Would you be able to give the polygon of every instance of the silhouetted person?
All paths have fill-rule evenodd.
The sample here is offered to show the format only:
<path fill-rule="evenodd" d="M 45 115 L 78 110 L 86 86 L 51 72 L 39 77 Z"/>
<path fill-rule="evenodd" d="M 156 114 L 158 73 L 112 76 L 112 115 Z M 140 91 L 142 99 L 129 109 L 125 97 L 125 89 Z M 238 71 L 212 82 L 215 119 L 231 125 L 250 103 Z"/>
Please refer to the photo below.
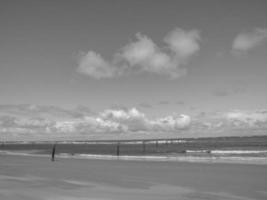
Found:
<path fill-rule="evenodd" d="M 52 162 L 55 161 L 55 154 L 56 148 L 56 144 L 54 144 L 52 149 L 51 160 Z"/>

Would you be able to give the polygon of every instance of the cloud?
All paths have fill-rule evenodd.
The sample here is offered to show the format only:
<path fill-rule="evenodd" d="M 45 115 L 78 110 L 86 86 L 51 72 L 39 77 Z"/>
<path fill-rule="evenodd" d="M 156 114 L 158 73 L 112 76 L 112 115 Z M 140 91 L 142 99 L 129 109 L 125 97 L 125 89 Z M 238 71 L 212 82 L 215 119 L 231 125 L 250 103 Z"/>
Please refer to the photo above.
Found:
<path fill-rule="evenodd" d="M 74 109 L 69 110 L 65 109 L 55 106 L 33 105 L 31 104 L 20 104 L 18 105 L 0 105 L 0 117 L 5 115 L 7 116 L 14 117 L 33 118 L 41 118 L 53 120 L 64 119 L 76 118 L 85 116 L 92 115 L 95 113 L 92 111 L 87 107 L 83 106 L 79 106 Z"/>
<path fill-rule="evenodd" d="M 185 104 L 185 102 L 181 100 L 180 100 L 175 103 L 180 106 L 186 105 Z"/>
<path fill-rule="evenodd" d="M 237 35 L 237 36 L 234 40 L 232 47 L 233 52 L 240 53 L 244 53 L 262 44 L 267 41 L 267 29 L 264 29 L 258 28 L 250 32 L 245 33 L 241 33 Z"/>
<path fill-rule="evenodd" d="M 14 121 L 13 121 L 15 125 L 19 127 L 30 128 L 43 127 L 50 126 L 52 123 L 52 121 L 46 119 L 40 118 L 20 118 L 18 119 L 14 119 Z"/>
<path fill-rule="evenodd" d="M 169 46 L 174 53 L 175 51 L 176 56 L 181 59 L 182 59 L 182 61 L 188 58 L 197 52 L 200 48 L 199 43 L 200 39 L 200 35 L 198 30 L 184 31 L 183 29 L 177 28 L 176 29 L 167 34 L 167 35 L 164 39 L 164 40 Z"/>
<path fill-rule="evenodd" d="M 145 102 L 142 102 L 138 104 L 139 107 L 146 108 L 152 108 L 154 107 L 150 104 Z"/>
<path fill-rule="evenodd" d="M 13 106 L 0 106 L 0 135 L 2 139 L 18 140 L 29 139 L 43 140 L 59 138 L 67 139 L 74 138 L 84 138 L 91 137 L 95 139 L 108 137 L 121 136 L 131 139 L 138 135 L 140 137 L 152 137 L 150 138 L 173 136 L 201 137 L 241 135 L 251 135 L 266 134 L 267 126 L 267 110 L 262 110 L 255 111 L 235 110 L 224 112 L 202 112 L 197 115 L 190 116 L 183 114 L 175 114 L 154 118 L 149 118 L 146 114 L 135 108 L 115 108 L 107 109 L 101 112 L 97 113 L 89 111 L 80 115 L 73 115 L 74 110 L 66 110 L 59 108 L 50 109 L 50 106 L 45 106 L 15 105 Z"/>
<path fill-rule="evenodd" d="M 29 106 L 26 105 L 17 107 L 16 106 L 0 109 L 0 113 L 5 114 L 0 116 L 0 134 L 15 134 L 19 138 L 17 134 L 21 134 L 25 138 L 25 134 L 34 138 L 38 136 L 44 139 L 48 136 L 54 137 L 68 135 L 76 136 L 101 133 L 101 134 L 124 133 L 124 134 L 131 133 L 142 132 L 151 133 L 163 131 L 164 132 L 175 132 L 186 128 L 190 126 L 190 117 L 185 115 L 171 115 L 166 117 L 155 119 L 149 119 L 146 115 L 135 108 L 127 109 L 108 109 L 96 114 L 92 114 L 89 112 L 87 116 L 83 115 L 78 116 L 69 115 L 65 118 L 54 116 L 46 115 L 46 117 L 42 116 L 43 111 L 38 105 L 33 110 L 39 110 L 39 115 L 44 117 L 37 117 L 37 113 L 35 113 L 35 117 L 27 115 L 33 109 Z M 19 114 L 16 116 L 14 115 L 17 108 Z M 19 111 L 24 110 L 24 115 Z M 51 111 L 51 115 L 57 114 Z M 12 110 L 12 113 L 8 112 Z"/>
<path fill-rule="evenodd" d="M 79 62 L 79 66 L 77 70 L 80 73 L 93 77 L 97 79 L 114 77 L 116 72 L 114 68 L 98 54 L 93 51 L 89 51 L 88 53 L 83 53 L 80 55 Z"/>
<path fill-rule="evenodd" d="M 263 110 L 256 111 L 250 110 L 251 111 L 239 110 L 231 110 L 233 111 L 221 112 L 213 112 L 209 113 L 203 112 L 198 115 L 193 117 L 193 120 L 191 124 L 191 131 L 196 131 L 201 133 L 205 133 L 210 135 L 219 136 L 243 135 L 253 135 L 266 134 L 267 124 L 267 111 Z"/>
<path fill-rule="evenodd" d="M 120 120 L 138 119 L 136 120 L 141 119 L 142 121 L 145 117 L 145 115 L 137 110 L 136 108 L 131 108 L 133 109 L 125 110 L 121 110 L 123 109 L 116 110 L 110 109 L 103 111 L 100 115 L 102 118 L 107 119 L 117 120 L 122 121 Z"/>
<path fill-rule="evenodd" d="M 230 88 L 217 88 L 212 91 L 211 92 L 212 95 L 219 97 L 225 97 L 229 96 L 234 95 L 242 94 L 246 92 L 246 90 L 245 86 L 241 86 L 242 85 L 238 86 L 233 86 Z"/>
<path fill-rule="evenodd" d="M 189 116 L 185 115 L 178 115 L 169 116 L 152 120 L 147 118 L 144 113 L 140 112 L 135 108 L 131 108 L 133 109 L 125 110 L 108 110 L 104 111 L 101 115 L 103 119 L 107 119 L 112 121 L 119 122 L 123 124 L 128 127 L 128 130 L 133 131 L 173 131 L 182 129 L 186 128 L 191 125 L 190 124 L 191 120 Z"/>
<path fill-rule="evenodd" d="M 50 131 L 51 130 L 55 132 L 61 133 L 84 134 L 88 134 L 88 132 L 99 133 L 106 133 L 123 132 L 127 131 L 127 127 L 123 125 L 113 121 L 107 120 L 105 120 L 99 117 L 95 116 L 96 117 L 87 117 L 77 120 L 64 121 L 60 121 L 56 122 L 54 126 L 50 127 Z"/>
<path fill-rule="evenodd" d="M 177 116 L 173 115 L 175 116 L 169 116 L 162 118 L 157 119 L 150 122 L 153 126 L 155 130 L 161 130 L 170 131 L 184 129 L 189 128 L 191 123 L 191 119 L 190 116 L 186 115 L 181 115 Z"/>
<path fill-rule="evenodd" d="M 131 108 L 133 109 L 125 110 L 113 110 L 109 109 L 102 112 L 100 115 L 103 120 L 106 120 L 116 122 L 122 124 L 127 127 L 127 130 L 132 131 L 140 131 L 147 130 L 148 128 L 147 120 L 144 113 L 142 113 L 135 108 Z"/>
<path fill-rule="evenodd" d="M 160 105 L 169 105 L 170 103 L 171 102 L 164 100 L 162 100 L 157 103 Z"/>
<path fill-rule="evenodd" d="M 267 121 L 267 111 L 233 111 L 225 114 L 225 118 L 236 126 L 242 127 L 242 126 L 246 125 L 250 127 L 259 127 L 263 125 L 266 125 Z"/>
<path fill-rule="evenodd" d="M 154 43 L 152 39 L 147 36 L 140 33 L 136 33 L 136 40 L 132 41 L 127 44 L 113 55 L 113 59 L 109 61 L 104 60 L 101 55 L 93 51 L 89 51 L 88 53 L 82 53 L 79 60 L 79 65 L 77 71 L 90 77 L 98 79 L 105 78 L 110 78 L 118 76 L 122 76 L 127 74 L 148 73 L 162 75 L 166 75 L 171 78 L 177 78 L 186 74 L 186 68 L 181 67 L 186 64 L 189 58 L 195 54 L 200 48 L 199 44 L 200 38 L 200 33 L 196 30 L 187 31 L 177 28 L 165 35 L 164 41 L 166 45 L 161 48 Z"/>
<path fill-rule="evenodd" d="M 127 66 L 128 64 L 128 70 L 132 71 L 133 72 L 142 72 L 142 71 L 160 74 L 167 74 L 172 75 L 168 73 L 177 73 L 179 72 L 175 72 L 175 68 L 177 67 L 178 63 L 174 62 L 171 57 L 167 54 L 161 51 L 151 39 L 146 36 L 139 33 L 136 35 L 137 41 L 128 44 L 123 48 L 119 54 L 117 54 L 119 60 L 125 61 Z"/>

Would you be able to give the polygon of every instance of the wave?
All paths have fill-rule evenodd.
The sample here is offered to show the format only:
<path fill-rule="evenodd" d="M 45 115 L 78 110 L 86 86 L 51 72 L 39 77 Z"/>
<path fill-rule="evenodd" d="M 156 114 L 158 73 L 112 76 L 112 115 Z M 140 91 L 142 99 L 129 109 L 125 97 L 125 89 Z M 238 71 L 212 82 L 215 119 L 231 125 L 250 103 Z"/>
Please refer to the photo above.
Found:
<path fill-rule="evenodd" d="M 231 163 L 246 164 L 263 165 L 267 165 L 267 157 L 261 157 L 245 156 L 247 157 L 241 156 L 203 156 L 192 156 L 184 154 L 184 155 L 179 154 L 175 155 L 159 155 L 161 156 L 147 155 L 136 156 L 130 155 L 123 155 L 119 156 L 113 155 L 109 155 L 87 154 L 76 154 L 60 153 L 56 155 L 56 158 L 77 159 L 82 159 L 105 160 L 110 160 L 133 161 L 146 161 L 169 162 L 178 162 L 213 163 Z M 45 157 L 51 157 L 47 154 L 39 154 L 35 152 L 27 151 L 29 152 L 9 151 L 0 151 L 0 155 L 11 155 L 22 156 Z"/>
<path fill-rule="evenodd" d="M 224 156 L 208 156 L 204 157 L 202 156 L 170 155 L 163 156 L 145 155 L 138 156 L 130 155 L 123 155 L 119 156 L 113 155 L 109 155 L 87 154 L 77 154 L 73 155 L 64 153 L 59 155 L 61 157 L 68 158 L 89 159 L 106 160 L 110 160 L 141 161 L 146 161 L 171 162 L 186 162 L 207 163 L 229 163 L 250 164 L 263 164 L 267 165 L 267 157 L 254 157 L 252 156 L 248 157 L 236 156 L 232 157 Z"/>
<path fill-rule="evenodd" d="M 132 140 L 110 141 L 68 141 L 70 140 L 62 141 L 27 141 L 1 142 L 1 144 L 55 144 L 53 143 L 60 144 L 100 144 L 107 144 L 107 145 L 120 143 L 121 144 L 144 144 L 142 143 L 151 144 L 171 144 L 184 143 L 188 143 L 192 141 L 190 141 L 181 139 L 173 140 L 175 139 L 170 140 L 166 139 L 167 140 L 161 139 L 159 140 Z"/>
<path fill-rule="evenodd" d="M 191 153 L 200 153 L 217 154 L 222 154 L 226 155 L 235 154 L 241 154 L 239 155 L 244 154 L 267 154 L 267 150 L 186 150 L 185 152 L 190 154 Z"/>
<path fill-rule="evenodd" d="M 47 154 L 41 154 L 37 153 L 40 151 L 32 151 L 34 150 L 30 151 L 10 151 L 0 150 L 0 155 L 8 155 L 23 156 L 30 156 L 43 157 L 47 157 L 51 156 Z"/>
<path fill-rule="evenodd" d="M 211 153 L 218 154 L 258 154 L 267 153 L 267 150 L 212 150 Z"/>

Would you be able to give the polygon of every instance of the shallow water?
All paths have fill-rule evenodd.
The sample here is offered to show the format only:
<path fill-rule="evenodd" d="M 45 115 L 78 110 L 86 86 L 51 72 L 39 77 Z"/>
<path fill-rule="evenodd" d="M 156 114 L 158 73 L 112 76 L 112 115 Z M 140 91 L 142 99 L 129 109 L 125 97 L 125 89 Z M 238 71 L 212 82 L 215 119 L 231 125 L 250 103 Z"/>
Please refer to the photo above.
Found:
<path fill-rule="evenodd" d="M 88 159 L 110 159 L 135 160 L 175 161 L 204 162 L 231 162 L 240 163 L 263 164 L 267 164 L 267 136 L 252 137 L 236 137 L 214 138 L 197 138 L 181 139 L 149 140 L 137 141 L 133 140 L 123 141 L 57 141 L 56 150 L 56 157 Z M 7 142 L 0 145 L 0 154 L 33 155 L 43 155 L 50 156 L 52 148 L 55 142 Z"/>

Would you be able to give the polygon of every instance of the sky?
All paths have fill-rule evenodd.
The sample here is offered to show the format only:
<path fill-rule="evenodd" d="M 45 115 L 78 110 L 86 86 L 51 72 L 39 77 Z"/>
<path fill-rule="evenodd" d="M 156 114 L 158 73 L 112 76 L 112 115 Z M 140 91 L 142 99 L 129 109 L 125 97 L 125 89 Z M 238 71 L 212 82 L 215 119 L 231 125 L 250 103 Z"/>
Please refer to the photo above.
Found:
<path fill-rule="evenodd" d="M 263 0 L 236 0 L 232 1 L 212 0 L 175 0 L 164 1 L 146 0 L 142 1 L 118 0 L 111 1 L 97 0 L 86 1 L 80 0 L 59 0 L 51 1 L 29 0 L 0 0 L 0 133 L 4 139 L 41 139 L 61 137 L 72 138 L 78 132 L 79 137 L 86 138 L 158 137 L 175 136 L 210 136 L 263 134 L 267 125 L 267 95 L 266 91 L 267 83 L 267 2 Z"/>

